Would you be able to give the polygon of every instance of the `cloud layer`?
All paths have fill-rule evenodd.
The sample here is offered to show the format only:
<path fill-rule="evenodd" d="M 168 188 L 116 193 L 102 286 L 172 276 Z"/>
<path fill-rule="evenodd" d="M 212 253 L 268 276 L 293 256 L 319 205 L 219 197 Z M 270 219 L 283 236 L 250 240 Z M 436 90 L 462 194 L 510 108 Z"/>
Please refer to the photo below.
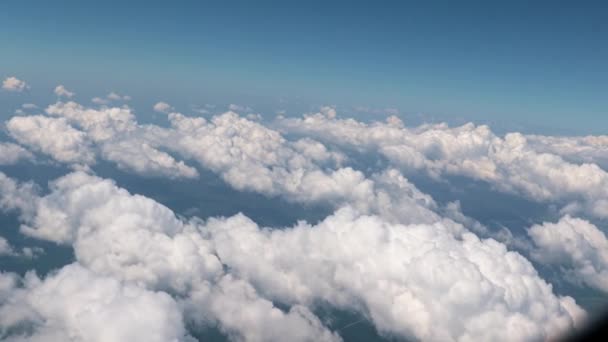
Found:
<path fill-rule="evenodd" d="M 19 214 L 21 234 L 73 248 L 75 260 L 47 276 L 0 273 L 0 338 L 18 340 L 128 341 L 133 340 L 190 341 L 189 329 L 216 327 L 234 341 L 340 341 L 336 327 L 316 313 L 326 307 L 353 313 L 370 323 L 383 336 L 409 339 L 455 341 L 550 340 L 583 325 L 586 314 L 571 297 L 555 293 L 526 257 L 497 241 L 476 236 L 487 228 L 461 212 L 458 201 L 442 204 L 420 190 L 406 176 L 421 170 L 440 182 L 447 175 L 463 176 L 489 183 L 496 190 L 559 206 L 564 216 L 557 222 L 536 224 L 528 229 L 529 255 L 532 261 L 558 267 L 567 279 L 608 292 L 608 241 L 600 227 L 573 214 L 600 220 L 608 218 L 608 179 L 604 137 L 564 137 L 526 136 L 517 132 L 498 137 L 486 126 L 465 125 L 451 128 L 444 124 L 407 128 L 396 115 L 372 124 L 338 117 L 335 107 L 322 107 L 319 113 L 299 118 L 280 118 L 271 126 L 231 111 L 208 118 L 186 116 L 162 101 L 152 109 L 167 115 L 168 126 L 140 124 L 129 106 L 111 107 L 114 101 L 127 101 L 129 97 L 111 93 L 90 107 L 72 101 L 52 103 L 43 114 L 14 116 L 5 123 L 7 134 L 17 143 L 0 143 L 0 164 L 10 165 L 44 156 L 77 170 L 51 182 L 46 192 L 31 182 L 19 182 L 0 172 L 0 210 Z M 254 192 L 296 203 L 330 206 L 334 212 L 316 225 L 302 221 L 292 227 L 264 228 L 242 214 L 207 219 L 178 217 L 171 209 L 150 198 L 131 193 L 111 180 L 93 175 L 98 160 L 110 161 L 122 170 L 146 177 L 199 178 L 197 167 L 213 171 L 235 190 Z M 380 167 L 359 170 L 356 151 L 381 159 Z M 17 255 L 9 241 L 0 237 L 0 255 Z M 69 99 L 74 94 L 59 86 L 56 95 Z M 102 321 L 117 328 L 107 332 L 96 323 Z M 232 105 L 231 110 L 252 110 Z"/>

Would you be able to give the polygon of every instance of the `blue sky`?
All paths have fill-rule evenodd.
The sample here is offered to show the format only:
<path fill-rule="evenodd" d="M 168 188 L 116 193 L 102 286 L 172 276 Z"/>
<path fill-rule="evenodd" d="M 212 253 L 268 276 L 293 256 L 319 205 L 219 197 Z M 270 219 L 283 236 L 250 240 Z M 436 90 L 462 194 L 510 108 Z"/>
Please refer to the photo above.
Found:
<path fill-rule="evenodd" d="M 608 123 L 608 5 L 598 2 L 458 2 L 426 2 L 295 2 L 145 2 L 29 1 L 4 1 L 0 5 L 0 77 L 16 75 L 32 85 L 30 95 L 44 104 L 51 95 L 52 86 L 61 83 L 85 99 L 114 90 L 131 95 L 135 104 L 148 108 L 157 100 L 165 100 L 184 110 L 193 105 L 238 103 L 251 106 L 263 112 L 285 109 L 298 113 L 325 104 L 333 104 L 345 110 L 354 106 L 395 107 L 406 113 L 424 113 L 434 117 L 496 122 L 530 131 L 567 131 L 575 134 L 604 133 Z"/>

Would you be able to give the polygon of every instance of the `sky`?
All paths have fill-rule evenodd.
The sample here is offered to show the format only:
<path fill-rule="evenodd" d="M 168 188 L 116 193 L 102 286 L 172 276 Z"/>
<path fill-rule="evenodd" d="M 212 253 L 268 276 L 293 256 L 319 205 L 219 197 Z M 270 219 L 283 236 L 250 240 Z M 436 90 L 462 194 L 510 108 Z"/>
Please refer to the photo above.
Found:
<path fill-rule="evenodd" d="M 608 309 L 608 133 L 607 99 L 608 15 L 602 3 L 448 2 L 220 2 L 0 1 L 0 341 L 247 341 L 550 341 L 583 333 Z"/>
<path fill-rule="evenodd" d="M 266 114 L 284 109 L 297 115 L 323 105 L 334 105 L 346 112 L 356 107 L 377 108 L 398 108 L 401 113 L 423 113 L 425 117 L 456 121 L 490 122 L 505 129 L 547 133 L 556 132 L 581 135 L 603 133 L 608 125 L 608 43 L 608 6 L 603 2 L 460 2 L 456 4 L 436 1 L 421 3 L 401 1 L 385 2 L 255 1 L 208 2 L 192 1 L 165 2 L 135 1 L 64 1 L 60 2 L 26 1 L 4 1 L 0 6 L 0 77 L 16 76 L 32 85 L 29 95 L 46 102 L 52 89 L 58 82 L 88 98 L 114 90 L 132 96 L 134 102 L 148 109 L 159 98 L 185 109 L 206 104 L 242 103 Z"/>

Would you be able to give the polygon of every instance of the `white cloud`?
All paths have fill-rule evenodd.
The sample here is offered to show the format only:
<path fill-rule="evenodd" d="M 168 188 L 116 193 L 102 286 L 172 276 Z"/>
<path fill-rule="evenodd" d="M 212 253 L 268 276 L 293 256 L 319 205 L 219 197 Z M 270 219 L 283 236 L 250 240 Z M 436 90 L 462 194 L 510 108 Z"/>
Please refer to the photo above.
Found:
<path fill-rule="evenodd" d="M 20 184 L 20 183 L 0 172 L 0 211 L 6 212 L 16 210 L 20 211 L 25 217 L 30 217 L 34 214 L 36 202 L 38 199 L 38 190 L 34 183 L 30 182 Z"/>
<path fill-rule="evenodd" d="M 559 266 L 566 274 L 566 279 L 576 283 L 582 283 L 608 293 L 608 240 L 605 234 L 593 224 L 585 220 L 566 215 L 555 223 L 546 222 L 540 225 L 534 225 L 527 231 L 537 247 L 532 252 L 532 257 L 542 262 Z"/>
<path fill-rule="evenodd" d="M 75 94 L 75 93 L 68 90 L 63 85 L 59 85 L 54 89 L 54 93 L 59 97 L 61 97 L 72 98 Z"/>
<path fill-rule="evenodd" d="M 319 301 L 366 316 L 384 334 L 428 340 L 533 340 L 554 337 L 580 323 L 584 313 L 570 297 L 557 297 L 525 258 L 493 240 L 481 240 L 466 231 L 457 236 L 446 221 L 424 224 L 403 225 L 389 223 L 378 216 L 362 216 L 350 208 L 342 209 L 313 227 L 303 222 L 292 228 L 271 230 L 261 228 L 243 215 L 200 222 L 182 222 L 167 208 L 143 196 L 132 195 L 108 181 L 80 173 L 73 173 L 51 184 L 51 193 L 39 200 L 36 214 L 26 220 L 25 232 L 34 236 L 73 245 L 78 262 L 95 273 L 143 286 L 149 291 L 167 290 L 179 295 L 185 317 L 199 323 L 216 322 L 231 336 L 263 340 L 299 339 L 330 340 L 335 338 L 309 310 Z M 292 308 L 283 313 L 271 304 L 276 300 Z"/>
<path fill-rule="evenodd" d="M 247 113 L 251 112 L 253 110 L 251 107 L 235 104 L 229 104 L 228 108 L 230 112 L 231 111 L 236 112 Z"/>
<path fill-rule="evenodd" d="M 12 117 L 6 124 L 9 134 L 20 143 L 33 149 L 49 155 L 60 162 L 83 165 L 93 164 L 96 158 L 85 133 L 72 127 L 64 118 L 51 118 L 39 115 L 34 116 Z"/>
<path fill-rule="evenodd" d="M 12 247 L 9 243 L 4 237 L 0 236 L 0 256 L 10 255 L 14 254 L 14 251 Z M 1 288 L 1 284 L 0 286 Z"/>
<path fill-rule="evenodd" d="M 25 109 L 37 109 L 38 107 L 37 105 L 29 103 L 24 103 L 26 104 L 22 104 L 22 108 Z"/>
<path fill-rule="evenodd" d="M 114 101 L 127 101 L 131 100 L 131 97 L 127 95 L 121 95 L 117 93 L 113 92 L 110 92 L 107 96 L 108 99 Z"/>
<path fill-rule="evenodd" d="M 225 276 L 223 266 L 214 253 L 212 241 L 207 240 L 198 227 L 178 220 L 172 211 L 154 201 L 142 196 L 132 195 L 108 181 L 80 173 L 74 173 L 60 179 L 51 185 L 51 194 L 39 199 L 36 214 L 27 219 L 28 225 L 23 227 L 24 232 L 36 237 L 73 245 L 78 262 L 95 273 L 144 287 L 152 291 L 162 290 L 179 295 L 181 303 L 189 320 L 193 320 L 205 325 L 216 322 L 228 333 L 253 341 L 282 341 L 287 334 L 290 340 L 336 340 L 334 336 L 306 309 L 297 307 L 286 313 L 281 312 L 268 300 L 260 297 L 251 285 L 230 275 Z"/>
<path fill-rule="evenodd" d="M 11 165 L 16 163 L 22 160 L 33 160 L 33 155 L 28 151 L 22 147 L 18 145 L 11 143 L 6 143 L 0 142 L 0 165 Z"/>
<path fill-rule="evenodd" d="M 158 102 L 153 106 L 153 110 L 160 113 L 168 113 L 172 111 L 173 111 L 173 107 L 167 103 L 160 101 L 162 102 Z"/>
<path fill-rule="evenodd" d="M 306 116 L 302 119 L 280 119 L 278 123 L 286 131 L 311 136 L 327 144 L 345 146 L 363 151 L 376 151 L 390 160 L 393 165 L 407 171 L 424 170 L 437 179 L 446 174 L 461 175 L 488 182 L 501 191 L 514 192 L 538 201 L 558 203 L 564 205 L 574 202 L 579 205 L 567 206 L 570 210 L 577 209 L 598 217 L 604 218 L 608 216 L 608 174 L 595 164 L 586 163 L 578 164 L 566 161 L 559 155 L 534 150 L 538 144 L 529 144 L 526 136 L 518 133 L 510 133 L 501 138 L 497 136 L 486 126 L 476 126 L 471 123 L 450 129 L 446 124 L 424 125 L 414 128 L 403 127 L 397 120 L 391 119 L 388 123 L 376 122 L 368 124 L 349 119 L 329 119 L 326 114 L 320 113 Z"/>
<path fill-rule="evenodd" d="M 187 337 L 179 308 L 176 302 L 166 293 L 149 291 L 130 284 L 125 284 L 115 279 L 99 276 L 75 263 L 64 267 L 57 273 L 43 280 L 30 273 L 24 279 L 24 287 L 16 287 L 16 276 L 0 274 L 0 286 L 7 297 L 0 301 L 0 325 L 3 331 L 19 331 L 25 327 L 25 335 L 17 336 L 2 336 L 10 341 L 46 341 L 50 340 L 91 341 L 132 341 L 136 340 L 155 341 L 184 341 Z"/>
<path fill-rule="evenodd" d="M 320 112 L 328 118 L 330 119 L 334 119 L 337 115 L 337 113 L 335 107 L 329 106 L 324 106 L 320 108 Z"/>
<path fill-rule="evenodd" d="M 21 92 L 29 88 L 25 81 L 19 80 L 18 78 L 14 77 L 7 77 L 2 83 L 2 89 L 7 91 L 16 92 Z"/>
<path fill-rule="evenodd" d="M 106 105 L 110 103 L 111 102 L 107 99 L 106 99 L 99 97 L 94 97 L 90 100 L 95 104 L 102 105 Z"/>
<path fill-rule="evenodd" d="M 115 101 L 130 101 L 131 97 L 127 95 L 121 95 L 117 93 L 113 92 L 111 92 L 105 97 L 93 97 L 91 101 L 96 104 L 101 105 L 107 105 Z"/>

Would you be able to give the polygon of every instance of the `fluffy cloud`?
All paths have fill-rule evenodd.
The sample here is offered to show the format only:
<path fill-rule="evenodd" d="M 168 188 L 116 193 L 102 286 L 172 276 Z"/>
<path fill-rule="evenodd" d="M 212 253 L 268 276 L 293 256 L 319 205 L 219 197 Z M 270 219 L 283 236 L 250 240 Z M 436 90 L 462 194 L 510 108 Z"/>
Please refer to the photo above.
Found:
<path fill-rule="evenodd" d="M 127 95 L 121 95 L 119 94 L 114 92 L 110 92 L 105 98 L 99 97 L 94 97 L 91 101 L 96 104 L 103 105 L 107 105 L 114 101 L 127 101 L 131 100 L 131 97 Z"/>
<path fill-rule="evenodd" d="M 110 92 L 107 96 L 108 99 L 114 101 L 127 101 L 131 100 L 131 97 L 127 95 L 121 95 L 117 93 L 113 92 Z"/>
<path fill-rule="evenodd" d="M 153 290 L 179 294 L 188 319 L 206 325 L 217 324 L 230 335 L 249 341 L 281 341 L 287 336 L 296 341 L 320 340 L 325 341 L 338 339 L 335 335 L 329 332 L 308 309 L 296 307 L 285 313 L 275 307 L 272 302 L 259 296 L 251 285 L 246 282 L 224 274 L 223 266 L 213 251 L 213 242 L 206 239 L 198 227 L 177 219 L 172 211 L 156 202 L 142 196 L 132 195 L 108 181 L 80 173 L 74 173 L 58 180 L 51 185 L 51 193 L 38 201 L 36 212 L 22 228 L 25 233 L 40 238 L 73 245 L 77 260 L 87 268 L 97 273 Z"/>
<path fill-rule="evenodd" d="M 37 109 L 38 107 L 37 105 L 30 103 L 26 103 L 22 105 L 22 108 L 25 109 Z"/>
<path fill-rule="evenodd" d="M 49 155 L 60 162 L 80 166 L 94 164 L 96 154 L 105 159 L 116 163 L 120 168 L 144 175 L 160 175 L 172 178 L 186 177 L 193 178 L 198 176 L 198 172 L 193 168 L 187 165 L 182 161 L 178 161 L 168 153 L 160 150 L 150 141 L 142 140 L 138 133 L 141 129 L 131 111 L 128 107 L 120 107 L 94 109 L 84 107 L 74 102 L 59 102 L 48 107 L 46 111 L 51 117 L 38 115 L 32 116 L 13 117 L 6 124 L 9 134 L 19 142 L 35 150 Z"/>
<path fill-rule="evenodd" d="M 14 253 L 14 251 L 12 247 L 9 243 L 5 238 L 0 236 L 0 256 L 6 255 L 10 255 Z"/>
<path fill-rule="evenodd" d="M 37 193 L 38 193 L 36 185 L 32 182 L 20 183 L 0 172 L 0 211 L 7 211 L 18 210 L 30 217 L 34 209 L 33 205 L 37 202 L 38 197 Z"/>
<path fill-rule="evenodd" d="M 167 293 L 149 291 L 133 285 L 123 283 L 113 278 L 100 276 L 74 263 L 63 268 L 56 274 L 42 280 L 32 274 L 25 276 L 23 288 L 16 286 L 16 276 L 0 274 L 0 297 L 3 293 L 5 298 L 0 298 L 0 325 L 3 331 L 22 332 L 14 336 L 2 336 L 5 341 L 39 341 L 58 340 L 83 341 L 131 341 L 135 340 L 158 341 L 178 341 L 187 339 L 181 314 L 175 301 Z"/>
<path fill-rule="evenodd" d="M 518 133 L 510 133 L 502 137 L 497 136 L 486 126 L 476 126 L 472 124 L 451 128 L 444 124 L 434 125 L 425 125 L 415 128 L 405 128 L 399 121 L 392 119 L 385 123 L 375 122 L 368 124 L 351 119 L 333 119 L 322 113 L 306 115 L 303 119 L 280 119 L 278 123 L 283 130 L 315 137 L 323 142 L 356 149 L 362 151 L 377 151 L 398 167 L 409 172 L 413 170 L 424 170 L 434 177 L 439 178 L 444 174 L 461 175 L 488 182 L 499 190 L 518 193 L 535 200 L 569 204 L 565 209 L 573 211 L 581 210 L 598 217 L 608 218 L 608 174 L 595 164 L 589 163 L 577 164 L 564 160 L 560 155 L 535 150 L 538 142 L 530 144 L 527 137 Z"/>
<path fill-rule="evenodd" d="M 75 94 L 75 93 L 68 90 L 63 85 L 59 85 L 54 89 L 54 93 L 58 96 L 61 97 L 72 98 Z"/>
<path fill-rule="evenodd" d="M 88 165 L 94 163 L 95 157 L 88 139 L 85 133 L 73 127 L 63 118 L 51 118 L 39 115 L 34 116 L 13 117 L 6 124 L 9 134 L 20 143 L 33 149 L 49 155 L 58 161 L 66 163 Z"/>
<path fill-rule="evenodd" d="M 2 89 L 7 91 L 16 92 L 21 92 L 29 88 L 25 81 L 23 81 L 15 77 L 7 77 L 2 83 Z"/>
<path fill-rule="evenodd" d="M 608 293 L 608 240 L 605 234 L 593 224 L 585 220 L 566 215 L 555 223 L 545 223 L 531 227 L 527 232 L 535 244 L 536 249 L 532 250 L 532 257 L 542 262 L 558 266 L 566 273 L 566 279 L 576 283 L 582 283 Z"/>
<path fill-rule="evenodd" d="M 168 113 L 173 110 L 173 107 L 167 103 L 162 101 L 157 103 L 153 106 L 153 110 L 160 113 Z"/>
<path fill-rule="evenodd" d="M 9 165 L 14 164 L 22 160 L 32 159 L 33 155 L 28 151 L 22 147 L 18 145 L 11 143 L 6 143 L 0 142 L 0 165 Z"/>
<path fill-rule="evenodd" d="M 250 280 L 265 293 L 283 302 L 311 304 L 321 299 L 343 309 L 357 310 L 367 315 L 380 331 L 387 334 L 426 340 L 527 340 L 544 339 L 567 329 L 573 325 L 581 312 L 570 298 L 558 298 L 551 292 L 551 286 L 541 280 L 531 264 L 517 253 L 507 251 L 504 246 L 492 240 L 480 240 L 471 233 L 464 234 L 461 240 L 455 239 L 451 232 L 440 224 L 403 226 L 389 224 L 376 217 L 360 216 L 345 208 L 316 226 L 304 224 L 285 230 L 262 230 L 242 215 L 224 220 L 210 220 L 209 225 L 217 245 L 218 257 L 238 274 Z"/>
<path fill-rule="evenodd" d="M 122 280 L 152 291 L 165 291 L 178 294 L 185 318 L 200 323 L 215 322 L 232 337 L 247 340 L 281 340 L 288 336 L 290 340 L 337 340 L 311 312 L 317 302 L 325 302 L 342 309 L 358 312 L 369 319 L 384 334 L 409 338 L 451 340 L 533 340 L 553 337 L 579 324 L 584 314 L 570 297 L 557 297 L 525 258 L 493 240 L 481 240 L 465 230 L 458 235 L 444 222 L 403 225 L 390 223 L 377 216 L 362 216 L 351 208 L 342 209 L 314 227 L 303 222 L 292 228 L 271 230 L 259 227 L 243 215 L 200 222 L 179 220 L 169 209 L 148 198 L 130 194 L 110 181 L 80 173 L 74 173 L 53 182 L 50 193 L 39 200 L 35 214 L 25 219 L 24 232 L 37 237 L 72 245 L 79 263 L 98 274 Z M 289 305 L 290 311 L 281 311 L 271 303 L 275 300 Z"/>
<path fill-rule="evenodd" d="M 534 150 L 558 155 L 571 162 L 578 163 L 595 163 L 602 167 L 604 170 L 608 170 L 608 136 L 593 136 L 571 137 L 532 135 L 526 135 L 527 141 Z"/>

